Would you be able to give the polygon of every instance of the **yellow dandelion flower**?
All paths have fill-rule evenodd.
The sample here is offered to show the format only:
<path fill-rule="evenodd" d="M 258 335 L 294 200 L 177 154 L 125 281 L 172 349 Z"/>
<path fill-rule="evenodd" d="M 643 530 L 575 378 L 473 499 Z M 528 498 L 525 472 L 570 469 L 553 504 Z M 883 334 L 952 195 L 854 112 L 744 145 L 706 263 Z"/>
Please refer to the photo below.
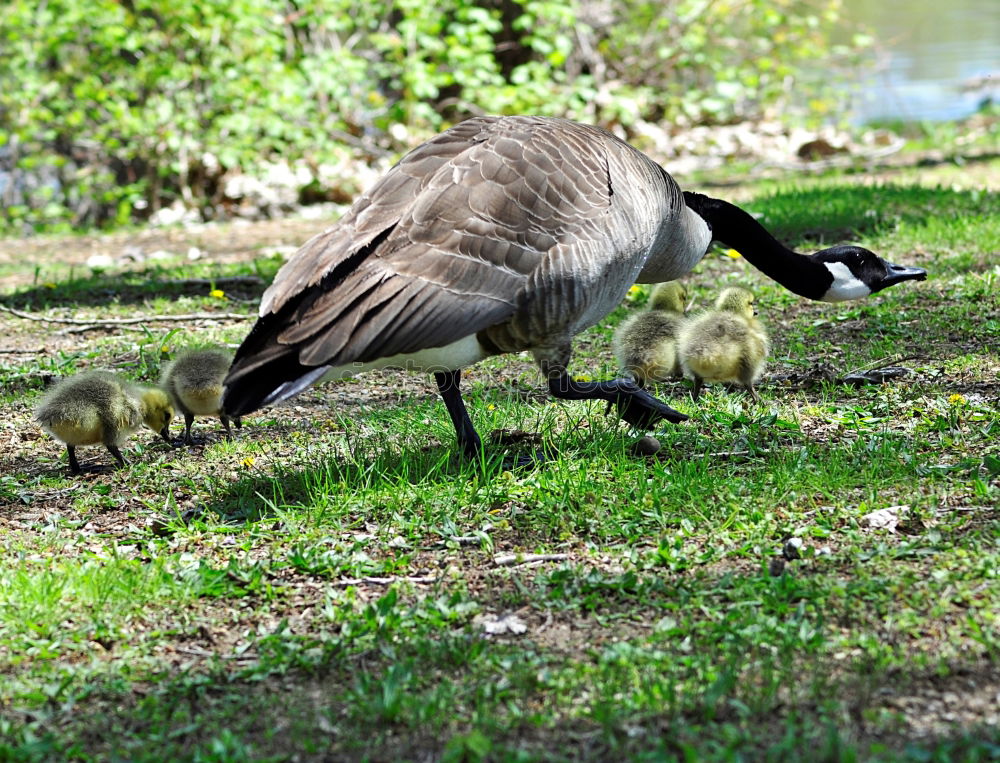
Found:
<path fill-rule="evenodd" d="M 168 354 L 170 350 L 170 346 L 166 344 L 163 344 L 160 349 L 162 355 L 163 354 Z"/>
<path fill-rule="evenodd" d="M 219 289 L 212 289 L 209 294 L 212 298 L 220 299 L 225 297 L 224 291 Z"/>
<path fill-rule="evenodd" d="M 741 254 L 736 250 L 731 248 L 726 250 L 725 255 L 731 258 L 740 258 Z"/>
<path fill-rule="evenodd" d="M 642 287 L 637 284 L 633 284 L 629 289 L 628 295 L 635 296 L 641 293 Z"/>
<path fill-rule="evenodd" d="M 488 404 L 487 406 L 487 410 L 492 411 L 496 409 L 496 406 L 493 404 Z"/>
<path fill-rule="evenodd" d="M 592 380 L 592 377 L 585 375 L 579 375 L 573 377 L 574 381 L 581 382 L 588 382 Z"/>
<path fill-rule="evenodd" d="M 966 402 L 966 398 L 962 395 L 957 393 L 953 393 L 948 399 L 949 403 L 954 405 L 958 405 L 962 404 Z"/>
<path fill-rule="evenodd" d="M 254 466 L 255 462 L 254 458 L 249 456 L 244 458 L 242 462 L 244 466 L 249 468 Z"/>

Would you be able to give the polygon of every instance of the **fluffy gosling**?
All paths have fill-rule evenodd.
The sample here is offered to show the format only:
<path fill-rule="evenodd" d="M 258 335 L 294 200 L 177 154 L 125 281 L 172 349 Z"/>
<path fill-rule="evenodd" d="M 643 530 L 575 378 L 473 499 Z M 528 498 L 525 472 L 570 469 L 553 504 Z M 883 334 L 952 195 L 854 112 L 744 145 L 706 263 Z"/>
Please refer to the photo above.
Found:
<path fill-rule="evenodd" d="M 677 332 L 683 320 L 687 296 L 684 286 L 678 280 L 657 284 L 652 293 L 649 302 L 649 309 L 623 321 L 615 332 L 613 339 L 613 349 L 620 368 L 632 374 L 641 387 L 649 381 L 661 381 L 681 375 L 676 339 Z"/>
<path fill-rule="evenodd" d="M 761 375 L 769 349 L 769 339 L 761 324 L 756 320 L 752 292 L 739 288 L 726 288 L 717 298 L 714 309 L 684 322 L 678 336 L 678 348 L 683 374 L 694 381 L 692 399 L 698 400 L 704 381 L 716 381 L 742 384 L 755 402 L 760 402 L 754 386 Z"/>
<path fill-rule="evenodd" d="M 159 434 L 165 441 L 169 442 L 169 424 L 175 413 L 166 394 L 160 389 L 142 386 L 126 381 L 107 371 L 88 371 L 61 380 L 45 395 L 36 410 L 35 419 L 49 434 L 66 444 L 71 475 L 76 475 L 82 472 L 75 453 L 76 446 L 103 444 L 122 468 L 126 462 L 119 449 L 123 441 L 143 424 Z"/>
<path fill-rule="evenodd" d="M 232 353 L 222 349 L 209 348 L 183 351 L 175 360 L 167 364 L 161 378 L 161 386 L 169 396 L 172 403 L 184 416 L 185 423 L 184 444 L 193 444 L 191 428 L 196 415 L 218 416 L 228 437 L 232 436 L 229 418 L 221 411 L 221 398 L 223 390 L 223 382 L 232 362 Z M 233 420 L 237 428 L 241 428 L 241 420 L 236 416 Z"/>

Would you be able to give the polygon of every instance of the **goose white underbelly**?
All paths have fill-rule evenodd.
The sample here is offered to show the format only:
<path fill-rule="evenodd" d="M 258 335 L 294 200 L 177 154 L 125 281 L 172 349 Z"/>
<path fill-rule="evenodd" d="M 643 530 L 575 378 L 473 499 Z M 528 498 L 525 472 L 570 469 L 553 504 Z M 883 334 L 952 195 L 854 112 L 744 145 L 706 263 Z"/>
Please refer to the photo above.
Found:
<path fill-rule="evenodd" d="M 322 381 L 343 379 L 365 371 L 381 369 L 399 369 L 412 372 L 429 373 L 453 371 L 465 367 L 491 355 L 483 347 L 474 333 L 457 341 L 437 348 L 430 348 L 413 353 L 404 353 L 365 363 L 357 362 L 348 365 L 332 367 L 321 376 Z"/>

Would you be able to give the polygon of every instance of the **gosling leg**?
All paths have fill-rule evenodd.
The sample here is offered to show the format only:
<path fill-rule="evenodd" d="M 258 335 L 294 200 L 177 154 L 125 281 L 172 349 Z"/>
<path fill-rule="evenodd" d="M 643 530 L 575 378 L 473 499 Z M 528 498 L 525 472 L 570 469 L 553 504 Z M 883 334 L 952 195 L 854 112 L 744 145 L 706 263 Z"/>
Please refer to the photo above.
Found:
<path fill-rule="evenodd" d="M 106 444 L 107 449 L 116 460 L 120 468 L 124 468 L 126 466 L 126 462 L 122 454 L 117 446 L 113 444 Z"/>
<path fill-rule="evenodd" d="M 81 468 L 75 453 L 75 446 L 67 445 L 68 458 L 71 475 L 77 475 L 81 473 Z"/>
<path fill-rule="evenodd" d="M 185 432 L 183 441 L 185 445 L 194 445 L 191 433 L 191 429 L 195 418 L 193 414 L 185 412 L 184 416 L 185 422 Z"/>
<path fill-rule="evenodd" d="M 693 401 L 697 402 L 700 396 L 704 383 L 703 379 L 701 377 L 695 376 L 693 380 L 694 384 L 693 388 L 691 393 Z"/>

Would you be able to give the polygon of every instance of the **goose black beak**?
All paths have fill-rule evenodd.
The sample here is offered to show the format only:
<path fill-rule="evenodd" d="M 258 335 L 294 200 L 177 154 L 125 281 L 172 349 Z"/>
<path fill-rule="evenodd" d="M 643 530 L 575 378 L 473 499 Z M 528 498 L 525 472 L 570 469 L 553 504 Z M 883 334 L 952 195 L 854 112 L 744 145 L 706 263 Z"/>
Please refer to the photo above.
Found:
<path fill-rule="evenodd" d="M 893 264 L 886 262 L 887 275 L 880 282 L 877 291 L 907 280 L 926 280 L 927 276 L 926 270 L 920 268 Z"/>
<path fill-rule="evenodd" d="M 163 440 L 169 444 L 173 444 L 169 437 L 169 424 L 162 429 L 159 433 Z"/>

